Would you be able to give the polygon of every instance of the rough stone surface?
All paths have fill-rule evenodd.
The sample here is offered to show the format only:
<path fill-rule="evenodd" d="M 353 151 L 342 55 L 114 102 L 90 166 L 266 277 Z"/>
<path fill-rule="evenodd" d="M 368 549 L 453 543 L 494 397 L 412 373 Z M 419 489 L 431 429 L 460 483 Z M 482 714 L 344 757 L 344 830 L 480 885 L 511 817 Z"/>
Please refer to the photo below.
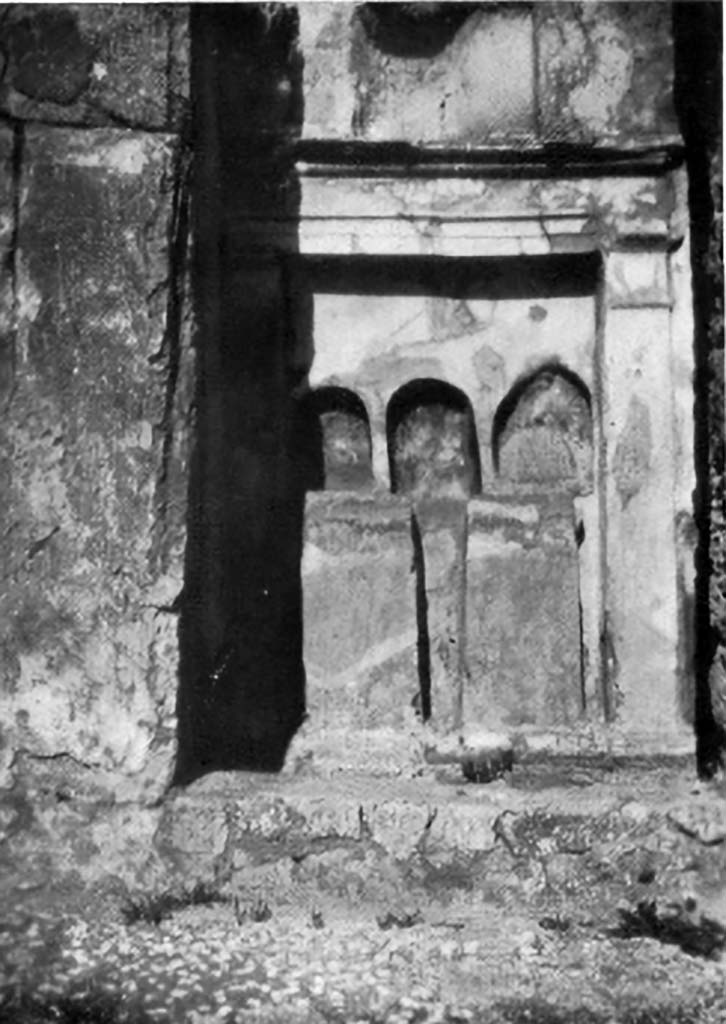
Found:
<path fill-rule="evenodd" d="M 14 280 L 17 268 L 14 249 L 16 216 L 17 183 L 15 179 L 14 168 L 18 139 L 15 132 L 7 126 L 0 124 L 0 166 L 2 170 L 0 177 L 0 257 L 5 271 L 0 286 L 0 401 L 5 402 L 13 386 L 15 366 L 15 311 Z"/>
<path fill-rule="evenodd" d="M 180 126 L 188 107 L 188 14 L 186 5 L 96 5 L 58 4 L 49 9 L 30 4 L 14 4 L 5 19 L 2 49 L 6 62 L 0 85 L 0 111 L 26 121 L 89 126 L 115 125 L 154 130 L 173 130 Z"/>
<path fill-rule="evenodd" d="M 62 106 L 70 104 L 89 86 L 93 53 L 91 47 L 81 38 L 76 20 L 68 9 L 50 10 L 43 19 L 33 19 L 31 10 L 27 10 L 24 17 L 17 17 L 6 28 L 6 50 L 10 58 L 10 74 L 15 88 L 31 99 L 49 100 Z"/>
<path fill-rule="evenodd" d="M 98 794 L 76 790 L 59 797 L 48 769 L 37 772 L 27 787 L 0 792 L 1 950 L 0 1011 L 11 1020 L 49 1019 L 72 1012 L 93 1018 L 131 1012 L 174 1024 L 186 1018 L 316 1022 L 340 1013 L 346 1019 L 437 1022 L 554 1019 L 580 1024 L 584 1007 L 595 1024 L 646 1018 L 717 1024 L 723 1019 L 726 936 L 726 871 L 722 789 L 697 782 L 691 766 L 666 761 L 601 760 L 524 760 L 503 780 L 482 787 L 441 775 L 387 781 L 358 777 L 285 779 L 239 772 L 212 774 L 168 798 L 160 809 L 111 804 Z"/>
<path fill-rule="evenodd" d="M 185 345 L 183 321 L 173 338 L 168 330 L 169 243 L 173 232 L 174 139 L 109 130 L 86 132 L 47 128 L 27 130 L 23 141 L 22 186 L 15 293 L 18 322 L 15 385 L 5 419 L 3 452 L 8 480 L 4 509 L 8 575 L 3 597 L 3 698 L 5 723 L 4 771 L 18 747 L 46 757 L 65 752 L 82 764 L 132 775 L 149 771 L 151 788 L 165 785 L 173 752 L 177 660 L 176 621 L 168 609 L 181 588 L 180 559 L 183 548 L 183 509 L 173 508 L 175 481 L 183 480 L 186 460 L 183 420 L 176 431 L 172 416 L 184 402 Z M 170 383 L 168 358 L 182 368 Z"/>

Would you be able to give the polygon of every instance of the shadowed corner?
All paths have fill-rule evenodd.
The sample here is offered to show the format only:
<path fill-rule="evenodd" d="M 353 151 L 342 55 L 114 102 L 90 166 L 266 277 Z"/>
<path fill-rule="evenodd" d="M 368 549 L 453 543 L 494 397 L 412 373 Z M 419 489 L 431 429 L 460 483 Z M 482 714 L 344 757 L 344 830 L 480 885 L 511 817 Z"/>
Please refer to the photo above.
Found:
<path fill-rule="evenodd" d="M 210 5 L 191 6 L 193 130 L 196 154 L 193 185 L 194 291 L 197 313 L 197 435 L 190 475 L 184 606 L 180 622 L 179 751 L 174 782 L 185 783 L 216 769 L 280 770 L 289 740 L 302 720 L 304 708 L 304 670 L 302 660 L 300 563 L 304 485 L 294 461 L 294 388 L 297 382 L 291 363 L 285 317 L 287 283 L 280 254 L 296 252 L 300 193 L 292 148 L 303 124 L 302 57 L 298 45 L 298 11 L 288 8 L 267 12 L 262 5 Z M 250 214 L 266 217 L 281 233 L 274 239 L 251 238 Z"/>
<path fill-rule="evenodd" d="M 722 168 L 722 7 L 720 3 L 673 4 L 673 21 L 675 69 L 674 101 L 685 145 L 688 175 L 694 327 L 694 454 L 696 481 L 694 496 L 694 518 L 697 532 L 693 621 L 695 643 L 692 656 L 695 681 L 695 722 L 697 765 L 702 777 L 711 777 L 724 765 L 726 756 L 726 723 L 715 714 L 713 684 L 726 643 L 726 623 L 717 603 L 726 586 L 722 559 L 724 522 L 724 461 L 723 278 L 721 204 L 714 186 L 715 168 Z"/>

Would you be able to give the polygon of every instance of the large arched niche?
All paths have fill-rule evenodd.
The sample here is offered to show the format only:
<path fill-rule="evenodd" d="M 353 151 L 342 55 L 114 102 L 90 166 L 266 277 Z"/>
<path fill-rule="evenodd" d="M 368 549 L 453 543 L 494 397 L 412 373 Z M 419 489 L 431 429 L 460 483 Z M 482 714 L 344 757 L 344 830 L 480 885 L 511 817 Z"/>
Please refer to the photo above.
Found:
<path fill-rule="evenodd" d="M 501 481 L 535 487 L 563 488 L 579 494 L 591 493 L 593 486 L 593 426 L 591 396 L 588 388 L 578 375 L 559 363 L 547 363 L 517 380 L 496 410 L 492 428 L 492 457 L 495 473 Z"/>
<path fill-rule="evenodd" d="M 462 390 L 440 380 L 427 378 L 410 381 L 395 392 L 388 403 L 386 418 L 386 428 L 392 492 L 420 499 L 431 497 L 467 498 L 481 491 L 481 467 L 472 405 Z"/>
<path fill-rule="evenodd" d="M 362 491 L 369 490 L 373 483 L 372 465 L 371 432 L 368 414 L 364 402 L 356 393 L 346 388 L 331 385 L 320 387 L 307 393 L 300 401 L 297 420 L 298 436 L 295 441 L 302 458 L 305 490 Z"/>

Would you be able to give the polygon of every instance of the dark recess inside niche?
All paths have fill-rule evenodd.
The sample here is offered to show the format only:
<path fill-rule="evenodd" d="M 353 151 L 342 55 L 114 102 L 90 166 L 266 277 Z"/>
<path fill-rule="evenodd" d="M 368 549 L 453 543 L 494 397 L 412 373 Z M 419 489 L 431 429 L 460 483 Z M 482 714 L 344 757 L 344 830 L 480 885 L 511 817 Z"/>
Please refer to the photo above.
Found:
<path fill-rule="evenodd" d="M 589 390 L 579 376 L 560 363 L 552 360 L 516 381 L 497 409 L 492 426 L 491 450 L 495 472 L 515 482 L 567 485 L 585 493 L 592 487 L 593 430 Z"/>
<path fill-rule="evenodd" d="M 465 499 L 481 491 L 481 470 L 473 414 L 469 400 L 460 390 L 435 379 L 417 379 L 403 386 L 391 397 L 387 412 L 387 434 L 392 493 L 408 494 L 419 499 L 444 497 Z"/>
<path fill-rule="evenodd" d="M 306 490 L 360 491 L 369 489 L 373 481 L 371 457 L 371 440 L 369 420 L 364 404 L 357 395 L 345 388 L 330 386 L 311 391 L 301 400 L 296 419 L 295 435 L 297 448 L 297 457 Z"/>

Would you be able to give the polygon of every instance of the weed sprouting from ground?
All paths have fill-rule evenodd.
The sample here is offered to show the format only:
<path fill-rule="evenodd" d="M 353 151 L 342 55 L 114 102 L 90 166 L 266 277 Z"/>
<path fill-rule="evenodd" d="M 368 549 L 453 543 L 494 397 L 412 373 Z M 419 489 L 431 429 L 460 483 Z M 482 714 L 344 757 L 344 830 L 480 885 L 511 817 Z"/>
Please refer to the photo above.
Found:
<path fill-rule="evenodd" d="M 637 906 L 635 911 L 619 909 L 620 922 L 617 928 L 611 930 L 609 934 L 614 937 L 626 939 L 637 938 L 652 938 L 662 943 L 676 945 L 687 954 L 712 959 L 717 958 L 720 952 L 726 948 L 726 929 L 719 923 L 701 914 L 700 920 L 695 921 L 680 910 L 667 914 L 659 914 L 655 902 L 641 901 Z"/>
<path fill-rule="evenodd" d="M 198 883 L 192 888 L 179 891 L 166 891 L 154 894 L 136 894 L 130 897 L 122 908 L 124 922 L 129 925 L 141 922 L 158 925 L 173 914 L 189 907 L 229 902 L 215 889 L 202 883 Z"/>

